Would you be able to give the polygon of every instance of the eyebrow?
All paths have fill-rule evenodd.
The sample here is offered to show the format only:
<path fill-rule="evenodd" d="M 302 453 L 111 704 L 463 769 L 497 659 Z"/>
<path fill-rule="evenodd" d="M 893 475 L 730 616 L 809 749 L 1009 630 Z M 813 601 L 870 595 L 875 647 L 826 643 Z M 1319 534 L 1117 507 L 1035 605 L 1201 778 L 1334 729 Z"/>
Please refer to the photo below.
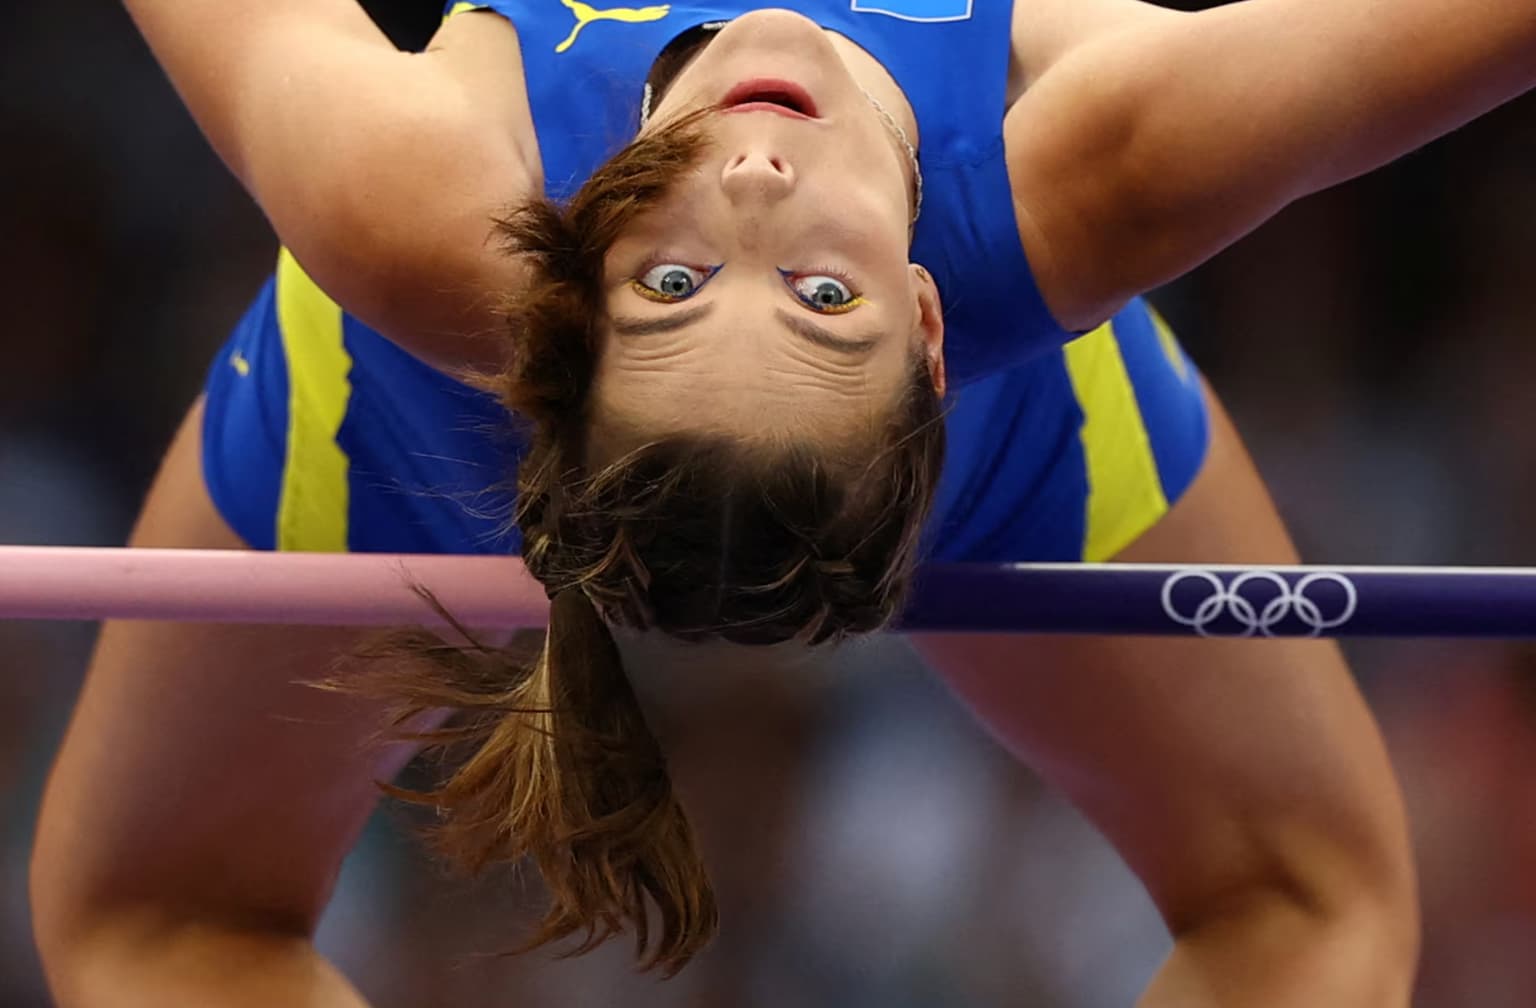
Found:
<path fill-rule="evenodd" d="M 708 316 L 713 310 L 714 304 L 705 304 L 651 318 L 615 317 L 611 320 L 617 335 L 635 337 L 674 332 Z"/>
<path fill-rule="evenodd" d="M 792 332 L 813 345 L 845 355 L 864 355 L 874 349 L 880 341 L 879 332 L 869 332 L 853 337 L 842 336 L 806 318 L 795 315 L 783 309 L 776 309 L 775 314 L 776 319 Z M 709 316 L 714 311 L 714 304 L 710 303 L 650 318 L 615 316 L 611 321 L 615 331 L 619 336 L 636 337 L 675 332 Z"/>
<path fill-rule="evenodd" d="M 854 355 L 866 354 L 875 348 L 880 341 L 878 332 L 865 331 L 862 335 L 851 337 L 842 336 L 804 317 L 795 315 L 783 309 L 777 309 L 774 314 L 778 320 L 793 332 L 814 345 L 839 353 Z"/>

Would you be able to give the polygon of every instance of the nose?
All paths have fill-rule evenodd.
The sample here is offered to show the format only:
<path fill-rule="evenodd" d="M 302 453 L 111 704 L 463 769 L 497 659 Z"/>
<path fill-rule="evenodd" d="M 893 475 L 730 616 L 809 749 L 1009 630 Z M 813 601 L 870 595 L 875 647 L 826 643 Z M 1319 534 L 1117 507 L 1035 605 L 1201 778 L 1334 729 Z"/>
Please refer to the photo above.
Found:
<path fill-rule="evenodd" d="M 782 158 L 760 152 L 740 153 L 727 160 L 722 172 L 721 185 L 728 199 L 735 205 L 758 203 L 771 204 L 783 199 L 794 190 L 795 174 L 791 165 Z"/>

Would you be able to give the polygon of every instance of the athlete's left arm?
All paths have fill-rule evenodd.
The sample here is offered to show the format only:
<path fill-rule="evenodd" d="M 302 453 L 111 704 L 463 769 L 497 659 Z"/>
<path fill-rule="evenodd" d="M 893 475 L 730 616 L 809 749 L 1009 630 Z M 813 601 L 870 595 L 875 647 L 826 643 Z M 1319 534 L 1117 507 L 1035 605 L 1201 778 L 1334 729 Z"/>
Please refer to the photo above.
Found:
<path fill-rule="evenodd" d="M 1139 1008 L 1408 1008 L 1419 940 L 1414 866 L 1400 793 L 1379 731 L 1337 648 L 1323 641 L 1070 636 L 1002 637 L 957 634 L 914 636 L 918 649 L 999 738 L 1094 822 L 1143 882 L 1174 938 L 1172 952 L 1139 1003 Z M 1211 446 L 1199 476 L 1173 508 L 1115 560 L 1134 563 L 1291 564 L 1298 557 L 1262 484 L 1221 405 L 1211 398 Z"/>
<path fill-rule="evenodd" d="M 1378 167 L 1536 86 L 1536 0 L 1248 0 L 1189 15 L 1122 0 L 1125 16 L 1117 27 L 1107 21 L 1053 57 L 1008 115 L 1005 130 L 1021 232 L 1048 303 L 1062 323 L 1081 330 L 1097 324 L 1130 297 L 1182 274 L 1241 237 L 1291 201 Z"/>

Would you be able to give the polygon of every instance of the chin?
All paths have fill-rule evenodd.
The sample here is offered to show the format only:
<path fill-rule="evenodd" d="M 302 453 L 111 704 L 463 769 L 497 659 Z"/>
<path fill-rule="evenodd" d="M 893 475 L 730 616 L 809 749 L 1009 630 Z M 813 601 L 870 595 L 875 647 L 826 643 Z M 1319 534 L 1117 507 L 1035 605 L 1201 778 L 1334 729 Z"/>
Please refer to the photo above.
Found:
<path fill-rule="evenodd" d="M 749 33 L 772 35 L 783 34 L 790 38 L 804 40 L 809 35 L 819 36 L 823 30 L 818 23 L 794 11 L 777 8 L 767 8 L 749 12 L 730 21 L 719 33 L 722 38 L 732 34 Z"/>
<path fill-rule="evenodd" d="M 788 79 L 818 93 L 832 88 L 840 75 L 846 76 L 840 57 L 823 30 L 817 23 L 795 12 L 782 10 L 762 10 L 743 15 L 726 25 L 683 76 L 695 78 L 687 83 L 686 90 L 706 101 L 719 101 L 735 83 L 755 77 Z"/>

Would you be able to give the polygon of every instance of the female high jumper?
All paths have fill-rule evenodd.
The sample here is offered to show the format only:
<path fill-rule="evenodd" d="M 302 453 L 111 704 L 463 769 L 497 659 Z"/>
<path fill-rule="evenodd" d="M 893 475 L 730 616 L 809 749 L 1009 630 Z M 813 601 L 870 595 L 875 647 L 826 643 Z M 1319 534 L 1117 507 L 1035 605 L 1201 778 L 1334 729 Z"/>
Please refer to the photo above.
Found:
<path fill-rule="evenodd" d="M 797 0 L 772 11 L 728 1 L 624 7 L 546 0 L 456 4 L 424 54 L 398 53 L 352 0 L 126 0 L 130 11 L 209 139 L 269 217 L 285 247 L 276 274 L 236 330 L 171 448 L 132 538 L 134 546 L 520 553 L 553 600 L 550 631 L 537 659 L 401 639 L 369 699 L 305 685 L 361 644 L 353 630 L 108 624 L 47 790 L 32 873 L 37 938 L 60 1005 L 361 1005 L 362 999 L 310 941 L 345 854 L 410 744 L 370 745 L 393 709 L 419 731 L 460 707 L 466 762 L 433 794 L 449 846 L 471 866 L 531 855 L 552 896 L 537 941 L 635 931 L 642 964 L 679 969 L 714 930 L 709 822 L 689 822 L 614 644 L 637 634 L 787 651 L 879 630 L 896 617 L 918 557 L 991 562 L 1058 559 L 1286 563 L 1296 554 L 1228 419 L 1172 336 L 1137 295 L 1192 268 L 1296 198 L 1374 168 L 1536 84 L 1536 0 L 1250 0 L 1190 15 L 1127 0 Z M 984 723 L 1091 817 L 1145 883 L 1174 937 L 1173 952 L 1142 998 L 1144 1006 L 1406 1006 L 1418 940 L 1413 871 L 1399 797 L 1378 733 L 1335 647 L 1325 643 L 930 636 L 916 647 Z"/>

